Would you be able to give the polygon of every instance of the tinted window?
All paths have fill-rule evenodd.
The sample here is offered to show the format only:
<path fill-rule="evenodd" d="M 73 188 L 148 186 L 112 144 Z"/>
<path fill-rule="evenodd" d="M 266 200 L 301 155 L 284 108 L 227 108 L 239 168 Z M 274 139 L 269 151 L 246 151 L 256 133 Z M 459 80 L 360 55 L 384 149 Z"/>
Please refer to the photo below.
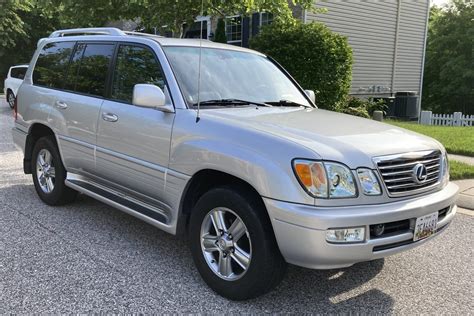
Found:
<path fill-rule="evenodd" d="M 144 83 L 156 85 L 163 89 L 164 87 L 164 78 L 159 63 L 151 50 L 143 47 L 128 45 L 120 45 L 117 57 L 112 88 L 111 98 L 131 103 L 132 101 L 133 88 L 135 84 Z"/>
<path fill-rule="evenodd" d="M 27 69 L 26 67 L 15 67 L 17 68 L 12 68 L 10 74 L 11 77 L 14 78 L 20 79 L 24 79 Z"/>
<path fill-rule="evenodd" d="M 55 88 L 62 88 L 64 80 L 64 76 L 75 42 L 57 42 L 55 43 L 50 43 L 45 45 L 39 56 L 34 69 L 33 78 L 33 82 L 38 85 Z"/>
<path fill-rule="evenodd" d="M 65 88 L 69 90 L 98 96 L 104 96 L 105 92 L 106 80 L 109 66 L 114 50 L 114 44 L 91 44 L 78 44 L 68 71 L 67 82 Z"/>

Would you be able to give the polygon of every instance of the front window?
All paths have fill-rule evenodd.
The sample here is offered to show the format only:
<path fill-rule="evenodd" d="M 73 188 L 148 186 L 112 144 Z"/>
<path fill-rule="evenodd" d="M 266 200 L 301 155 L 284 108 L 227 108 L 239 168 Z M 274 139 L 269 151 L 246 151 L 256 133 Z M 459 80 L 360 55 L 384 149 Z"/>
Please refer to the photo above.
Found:
<path fill-rule="evenodd" d="M 253 53 L 223 49 L 207 48 L 202 48 L 201 57 L 200 102 L 215 100 L 230 99 L 238 99 L 261 103 L 266 102 L 278 102 L 284 100 L 294 102 L 306 106 L 311 106 L 301 92 L 283 72 L 265 56 Z M 199 47 L 179 47 L 169 46 L 164 49 L 174 71 L 177 80 L 188 104 L 192 106 L 197 104 L 198 96 Z"/>

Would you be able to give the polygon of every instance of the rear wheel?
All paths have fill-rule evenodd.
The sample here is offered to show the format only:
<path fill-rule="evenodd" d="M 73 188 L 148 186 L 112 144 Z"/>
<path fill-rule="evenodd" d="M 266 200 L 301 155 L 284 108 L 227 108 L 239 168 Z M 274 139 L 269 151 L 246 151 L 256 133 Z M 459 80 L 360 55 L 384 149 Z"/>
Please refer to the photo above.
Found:
<path fill-rule="evenodd" d="M 8 103 L 10 107 L 11 108 L 13 109 L 14 108 L 15 100 L 15 96 L 11 90 L 8 90 L 6 98 Z"/>
<path fill-rule="evenodd" d="M 237 300 L 249 299 L 263 294 L 274 288 L 282 279 L 286 270 L 286 263 L 282 257 L 277 246 L 269 220 L 262 203 L 249 190 L 227 187 L 213 189 L 202 196 L 194 208 L 189 222 L 189 241 L 192 254 L 198 270 L 206 283 L 219 294 L 230 299 Z"/>
<path fill-rule="evenodd" d="M 61 205 L 73 201 L 77 193 L 77 192 L 66 186 L 64 182 L 66 178 L 66 171 L 61 161 L 59 152 L 52 136 L 39 138 L 34 146 L 32 158 L 32 163 L 34 163 L 32 170 L 33 181 L 35 186 L 36 191 L 39 196 L 46 204 L 53 205 Z"/>

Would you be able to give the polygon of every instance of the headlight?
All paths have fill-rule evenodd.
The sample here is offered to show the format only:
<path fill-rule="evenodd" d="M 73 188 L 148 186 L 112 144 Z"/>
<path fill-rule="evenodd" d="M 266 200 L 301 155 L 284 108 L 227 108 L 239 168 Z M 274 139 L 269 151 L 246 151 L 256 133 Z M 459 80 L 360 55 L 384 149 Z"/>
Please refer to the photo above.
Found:
<path fill-rule="evenodd" d="M 361 168 L 357 170 L 358 177 L 362 188 L 363 193 L 366 195 L 378 195 L 382 194 L 380 185 L 377 179 L 377 178 L 372 170 L 363 168 Z"/>
<path fill-rule="evenodd" d="M 303 187 L 311 196 L 319 198 L 339 198 L 356 197 L 356 188 L 354 178 L 351 170 L 342 164 L 331 162 L 321 162 L 302 160 L 294 160 L 293 165 L 296 176 Z"/>
<path fill-rule="evenodd" d="M 442 175 L 442 182 L 443 186 L 447 184 L 448 183 L 450 178 L 449 171 L 449 163 L 447 154 L 446 151 L 442 158 L 442 171 L 441 169 Z"/>

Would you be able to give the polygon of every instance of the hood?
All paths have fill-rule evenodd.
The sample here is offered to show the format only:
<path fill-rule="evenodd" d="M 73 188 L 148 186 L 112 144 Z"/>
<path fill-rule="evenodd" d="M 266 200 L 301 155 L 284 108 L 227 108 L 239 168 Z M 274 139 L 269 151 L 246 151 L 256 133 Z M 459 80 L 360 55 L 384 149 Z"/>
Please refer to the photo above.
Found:
<path fill-rule="evenodd" d="M 397 127 L 372 120 L 325 110 L 284 107 L 262 108 L 247 107 L 243 108 L 230 108 L 208 109 L 201 112 L 204 116 L 214 117 L 220 119 L 231 120 L 242 127 L 254 129 L 293 141 L 315 151 L 316 157 L 294 157 L 297 158 L 312 158 L 337 161 L 342 162 L 352 168 L 363 167 L 374 167 L 372 158 L 378 156 L 442 148 L 438 142 L 431 138 Z"/>

